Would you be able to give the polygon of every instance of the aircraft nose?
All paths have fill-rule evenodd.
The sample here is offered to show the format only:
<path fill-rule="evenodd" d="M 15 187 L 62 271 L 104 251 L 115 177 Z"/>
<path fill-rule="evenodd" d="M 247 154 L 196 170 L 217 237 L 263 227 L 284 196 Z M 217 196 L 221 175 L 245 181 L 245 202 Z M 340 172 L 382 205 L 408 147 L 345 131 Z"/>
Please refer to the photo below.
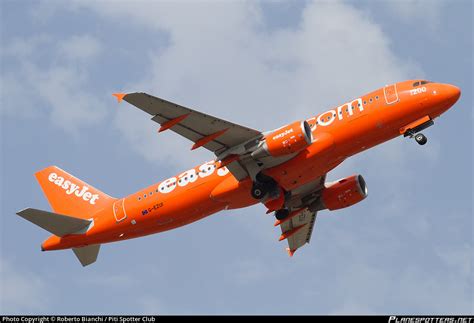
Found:
<path fill-rule="evenodd" d="M 453 104 L 458 100 L 461 94 L 461 90 L 457 87 L 453 85 L 449 84 L 444 84 L 443 87 L 443 91 L 445 94 L 445 96 L 450 103 Z"/>

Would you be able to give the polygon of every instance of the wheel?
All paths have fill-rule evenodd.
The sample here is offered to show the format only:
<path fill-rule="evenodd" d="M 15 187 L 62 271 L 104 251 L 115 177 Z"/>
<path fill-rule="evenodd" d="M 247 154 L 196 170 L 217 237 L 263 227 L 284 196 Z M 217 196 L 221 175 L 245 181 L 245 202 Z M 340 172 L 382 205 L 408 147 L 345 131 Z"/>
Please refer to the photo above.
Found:
<path fill-rule="evenodd" d="M 427 143 L 427 139 L 426 136 L 421 133 L 420 133 L 415 136 L 415 138 L 416 142 L 420 145 L 423 145 Z"/>
<path fill-rule="evenodd" d="M 283 220 L 288 217 L 289 213 L 289 210 L 287 209 L 280 209 L 275 212 L 275 216 L 277 220 Z"/>
<path fill-rule="evenodd" d="M 251 194 L 254 199 L 260 200 L 264 198 L 264 197 L 267 193 L 268 192 L 265 186 L 266 185 L 264 185 L 260 183 L 254 183 L 251 190 Z"/>

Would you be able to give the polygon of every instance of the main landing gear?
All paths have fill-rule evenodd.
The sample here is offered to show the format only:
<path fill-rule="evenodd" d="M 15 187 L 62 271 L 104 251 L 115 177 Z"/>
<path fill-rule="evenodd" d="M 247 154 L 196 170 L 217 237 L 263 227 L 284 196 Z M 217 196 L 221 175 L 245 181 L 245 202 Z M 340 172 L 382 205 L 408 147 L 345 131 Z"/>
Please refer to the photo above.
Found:
<path fill-rule="evenodd" d="M 276 181 L 272 178 L 268 176 L 261 173 L 258 173 L 253 184 L 251 189 L 251 193 L 252 197 L 258 200 L 262 201 L 268 197 L 267 201 L 263 203 L 269 208 L 269 211 L 273 210 L 276 205 L 272 205 L 272 203 L 277 203 L 279 209 L 275 210 L 275 215 L 276 219 L 281 221 L 288 217 L 290 211 L 284 207 L 285 201 L 288 197 L 288 193 L 284 192 L 278 185 Z"/>
<path fill-rule="evenodd" d="M 258 173 L 252 186 L 250 193 L 254 199 L 262 201 L 268 197 L 268 201 L 264 202 L 265 206 L 271 210 L 276 206 L 270 203 L 282 203 L 277 207 L 283 207 L 275 211 L 275 216 L 277 220 L 283 220 L 287 218 L 290 213 L 290 211 L 284 207 L 285 203 L 284 202 L 288 197 L 286 193 L 280 188 L 275 180 L 269 176 L 265 175 L 261 173 Z"/>
<path fill-rule="evenodd" d="M 271 196 L 275 194 L 278 194 L 278 186 L 275 180 L 272 178 L 261 173 L 260 173 L 256 175 L 256 179 L 253 184 L 251 189 L 251 193 L 252 197 L 258 200 L 262 200 L 264 198 L 269 194 Z"/>
<path fill-rule="evenodd" d="M 281 221 L 287 218 L 289 214 L 290 213 L 288 209 L 281 209 L 276 211 L 275 210 L 275 215 L 276 219 Z"/>
<path fill-rule="evenodd" d="M 252 187 L 251 192 L 252 197 L 255 199 L 260 200 L 264 198 L 267 194 L 271 188 L 267 185 L 265 183 L 255 182 Z"/>

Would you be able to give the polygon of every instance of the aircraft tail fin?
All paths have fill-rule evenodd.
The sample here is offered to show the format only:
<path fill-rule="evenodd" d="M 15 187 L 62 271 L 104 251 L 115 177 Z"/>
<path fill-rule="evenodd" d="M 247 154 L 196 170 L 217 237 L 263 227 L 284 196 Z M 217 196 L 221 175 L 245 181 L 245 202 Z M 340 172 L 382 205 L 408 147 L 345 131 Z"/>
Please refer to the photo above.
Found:
<path fill-rule="evenodd" d="M 113 198 L 66 172 L 58 167 L 54 166 L 50 166 L 34 174 L 36 177 L 46 197 L 54 212 L 61 214 L 83 219 L 89 219 L 94 213 L 110 204 Z"/>
<path fill-rule="evenodd" d="M 82 233 L 89 226 L 92 221 L 59 214 L 41 210 L 31 208 L 27 208 L 16 213 L 18 215 L 57 236 L 62 237 L 68 234 L 78 233 Z"/>
<path fill-rule="evenodd" d="M 98 245 L 91 245 L 79 248 L 72 248 L 74 253 L 78 259 L 84 267 L 93 263 L 97 260 L 97 258 L 100 248 L 100 244 L 96 244 Z"/>

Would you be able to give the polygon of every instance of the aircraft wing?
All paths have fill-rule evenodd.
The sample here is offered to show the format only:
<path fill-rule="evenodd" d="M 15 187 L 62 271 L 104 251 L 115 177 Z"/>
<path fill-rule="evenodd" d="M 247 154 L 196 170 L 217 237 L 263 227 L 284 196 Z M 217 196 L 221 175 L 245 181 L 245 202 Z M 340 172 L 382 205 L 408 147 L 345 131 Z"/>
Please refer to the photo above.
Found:
<path fill-rule="evenodd" d="M 326 174 L 292 191 L 290 200 L 288 202 L 288 206 L 290 210 L 290 215 L 285 219 L 281 221 L 276 221 L 275 226 L 280 225 L 282 233 L 279 240 L 287 240 L 288 244 L 288 252 L 290 256 L 299 248 L 310 242 L 317 216 L 317 210 L 322 209 L 320 199 L 321 194 L 326 178 Z"/>
<path fill-rule="evenodd" d="M 144 111 L 151 115 L 153 120 L 161 125 L 160 131 L 169 129 L 194 142 L 192 149 L 194 149 L 202 146 L 218 155 L 223 151 L 255 138 L 256 139 L 261 137 L 261 132 L 256 130 L 232 123 L 194 110 L 153 96 L 145 93 L 137 93 L 121 94 L 114 94 L 120 102 L 122 99 Z"/>
<path fill-rule="evenodd" d="M 291 232 L 296 231 L 292 235 L 287 238 L 288 244 L 288 251 L 291 257 L 297 249 L 310 242 L 311 237 L 315 223 L 317 215 L 317 211 L 312 211 L 305 209 L 297 215 L 286 221 L 280 224 L 282 232 L 282 237 Z"/>

